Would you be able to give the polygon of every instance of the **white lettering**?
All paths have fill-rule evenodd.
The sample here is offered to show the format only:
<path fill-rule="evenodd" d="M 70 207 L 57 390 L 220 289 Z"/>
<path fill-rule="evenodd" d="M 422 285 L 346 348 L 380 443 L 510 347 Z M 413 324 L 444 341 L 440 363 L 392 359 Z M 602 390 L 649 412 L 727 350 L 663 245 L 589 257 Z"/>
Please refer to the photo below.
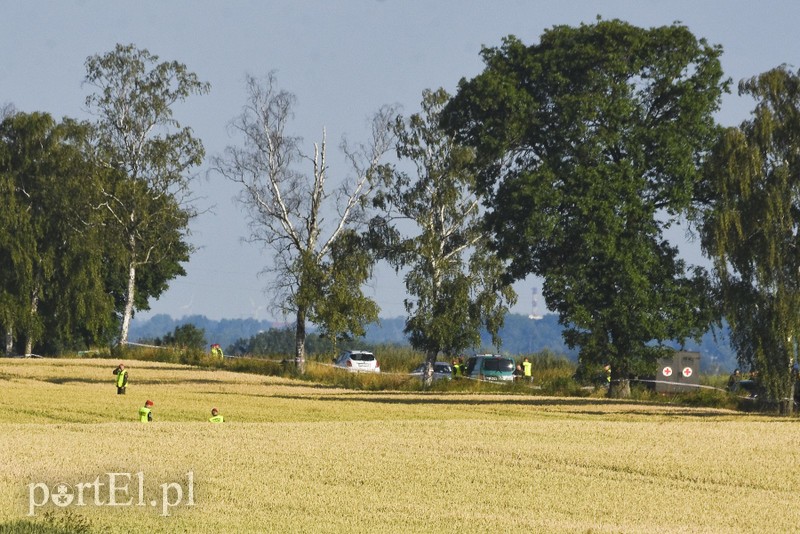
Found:
<path fill-rule="evenodd" d="M 95 496 L 95 505 L 100 506 L 106 504 L 105 502 L 100 500 L 100 490 L 104 484 L 100 482 L 100 478 L 99 476 L 94 480 Z"/>
<path fill-rule="evenodd" d="M 137 473 L 138 483 L 138 495 L 139 499 L 137 504 L 140 506 L 145 506 L 144 497 L 144 488 L 143 490 L 144 482 L 144 475 L 141 471 Z"/>
<path fill-rule="evenodd" d="M 194 506 L 193 478 L 193 471 L 189 471 L 187 474 L 188 484 L 188 495 L 187 506 Z"/>
<path fill-rule="evenodd" d="M 133 498 L 129 498 L 127 502 L 122 502 L 118 503 L 116 499 L 118 491 L 123 492 L 125 496 L 129 496 L 128 487 L 128 483 L 122 486 L 117 486 L 116 481 L 117 477 L 126 478 L 129 483 L 131 477 L 130 473 L 107 473 L 109 481 L 109 506 L 129 506 L 132 502 Z"/>
<path fill-rule="evenodd" d="M 49 501 L 50 497 L 49 493 L 49 489 L 46 484 L 42 483 L 32 483 L 28 484 L 29 492 L 29 511 L 28 515 L 31 516 L 35 515 L 35 508 L 45 505 Z M 43 493 L 43 497 L 42 502 L 35 502 L 35 490 L 40 489 Z"/>
<path fill-rule="evenodd" d="M 176 506 L 181 502 L 183 494 L 180 484 L 176 483 L 165 483 L 160 486 L 162 489 L 162 516 L 169 516 L 169 508 Z M 176 499 L 174 503 L 169 502 L 169 490 L 173 488 L 176 492 Z"/>
<path fill-rule="evenodd" d="M 73 505 L 83 507 L 92 504 L 91 498 L 93 489 L 95 506 L 133 506 L 151 506 L 157 510 L 159 499 L 147 499 L 145 493 L 145 475 L 142 471 L 134 473 L 108 472 L 92 481 L 84 481 L 71 483 L 59 482 L 52 484 L 41 482 L 32 482 L 28 484 L 28 516 L 35 516 L 37 508 L 51 506 L 63 508 Z M 185 481 L 161 483 L 161 516 L 169 516 L 172 508 L 179 506 L 194 506 L 194 471 L 187 471 Z"/>
<path fill-rule="evenodd" d="M 78 499 L 76 505 L 79 506 L 85 506 L 83 495 L 84 489 L 88 487 L 93 487 L 94 483 L 90 482 L 86 483 L 86 482 L 76 483 L 76 489 L 78 493 Z"/>

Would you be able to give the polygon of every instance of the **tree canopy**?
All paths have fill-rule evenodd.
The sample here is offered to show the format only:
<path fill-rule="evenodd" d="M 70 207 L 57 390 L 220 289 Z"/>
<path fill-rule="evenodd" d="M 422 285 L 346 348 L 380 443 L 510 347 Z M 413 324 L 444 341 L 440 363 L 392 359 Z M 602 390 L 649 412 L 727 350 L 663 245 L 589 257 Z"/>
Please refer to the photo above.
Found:
<path fill-rule="evenodd" d="M 792 367 L 797 360 L 797 345 L 800 332 L 800 251 L 798 245 L 800 222 L 800 75 L 782 66 L 739 83 L 739 94 L 752 96 L 757 103 L 751 117 L 738 127 L 728 128 L 721 134 L 706 168 L 706 187 L 700 198 L 700 206 L 703 249 L 714 262 L 725 314 L 730 324 L 733 342 L 741 364 L 757 371 L 762 392 L 768 403 L 790 412 L 793 386 Z"/>
<path fill-rule="evenodd" d="M 106 337 L 111 323 L 112 301 L 106 291 L 104 269 L 108 252 L 100 235 L 101 219 L 90 208 L 99 184 L 104 177 L 104 171 L 92 163 L 88 149 L 89 127 L 67 119 L 59 123 L 45 113 L 18 113 L 9 115 L 0 125 L 0 191 L 5 204 L 0 216 L 0 324 L 4 326 L 7 337 L 6 352 L 13 349 L 13 339 L 25 339 L 25 346 L 16 348 L 30 354 L 34 347 L 47 354 L 70 348 L 83 347 Z"/>
<path fill-rule="evenodd" d="M 300 370 L 304 370 L 306 327 L 307 320 L 316 323 L 326 335 L 335 340 L 347 335 L 363 335 L 363 324 L 377 319 L 378 308 L 374 301 L 363 294 L 362 285 L 371 275 L 374 262 L 361 242 L 359 231 L 367 219 L 366 210 L 377 185 L 384 177 L 383 157 L 391 145 L 390 119 L 395 114 L 390 106 L 379 110 L 371 119 L 371 136 L 367 142 L 352 148 L 344 139 L 340 146 L 349 165 L 332 186 L 328 180 L 331 172 L 327 159 L 327 142 L 324 128 L 321 142 L 314 144 L 313 151 L 304 149 L 299 138 L 289 134 L 288 129 L 296 99 L 292 93 L 278 88 L 275 76 L 271 73 L 263 81 L 251 76 L 247 78 L 248 100 L 242 113 L 232 122 L 232 128 L 242 136 L 242 146 L 229 146 L 224 156 L 215 159 L 215 169 L 223 176 L 241 186 L 240 202 L 246 210 L 251 230 L 250 239 L 274 253 L 274 262 L 263 269 L 275 277 L 271 286 L 273 303 L 281 312 L 294 314 L 296 338 L 295 360 Z M 297 168 L 300 163 L 308 164 L 306 172 Z"/>
<path fill-rule="evenodd" d="M 187 261 L 192 248 L 188 241 L 188 222 L 196 214 L 191 202 L 192 170 L 202 162 L 204 151 L 201 141 L 194 136 L 190 128 L 182 126 L 174 117 L 173 107 L 193 94 L 209 92 L 210 86 L 178 62 L 158 62 L 159 57 L 132 45 L 118 44 L 112 52 L 89 57 L 86 62 L 86 83 L 96 90 L 86 98 L 86 105 L 97 117 L 95 124 L 97 157 L 105 166 L 116 171 L 116 178 L 103 186 L 97 208 L 105 211 L 109 239 L 118 244 L 121 252 L 124 285 L 115 289 L 120 319 L 119 343 L 126 344 L 130 321 L 135 309 L 147 309 L 148 298 L 159 295 L 166 287 L 166 282 L 185 273 L 179 262 Z"/>
<path fill-rule="evenodd" d="M 682 24 L 644 29 L 616 20 L 575 27 L 557 26 L 545 31 L 537 45 L 527 46 L 511 35 L 500 47 L 483 49 L 484 71 L 473 79 L 460 81 L 458 92 L 443 113 L 443 125 L 462 142 L 475 148 L 479 187 L 486 199 L 487 219 L 498 252 L 510 261 L 510 274 L 519 280 L 530 273 L 544 277 L 543 292 L 549 308 L 559 313 L 569 347 L 579 346 L 582 361 L 611 363 L 614 381 L 613 394 L 626 394 L 628 374 L 651 367 L 664 347 L 658 342 L 702 334 L 711 320 L 704 272 L 688 268 L 663 233 L 690 206 L 700 174 L 698 169 L 717 132 L 713 117 L 726 86 L 719 61 L 721 48 L 698 39 Z"/>
<path fill-rule="evenodd" d="M 503 282 L 505 266 L 488 247 L 488 241 L 482 225 L 479 200 L 475 192 L 475 176 L 472 168 L 473 150 L 458 144 L 439 127 L 440 113 L 451 96 L 443 89 L 423 91 L 422 112 L 396 119 L 397 153 L 401 163 L 410 161 L 413 174 L 398 170 L 377 200 L 377 204 L 386 211 L 372 222 L 373 231 L 382 237 L 383 254 L 396 269 L 408 268 L 404 281 L 409 297 L 404 301 L 408 317 L 405 330 L 414 348 L 425 353 L 429 364 L 426 379 L 430 381 L 432 366 L 440 352 L 453 356 L 468 348 L 480 346 L 480 327 L 485 326 L 498 346 L 498 332 L 509 304 L 513 304 L 516 297 L 512 288 Z M 399 230 L 403 225 L 413 228 L 407 234 Z"/>

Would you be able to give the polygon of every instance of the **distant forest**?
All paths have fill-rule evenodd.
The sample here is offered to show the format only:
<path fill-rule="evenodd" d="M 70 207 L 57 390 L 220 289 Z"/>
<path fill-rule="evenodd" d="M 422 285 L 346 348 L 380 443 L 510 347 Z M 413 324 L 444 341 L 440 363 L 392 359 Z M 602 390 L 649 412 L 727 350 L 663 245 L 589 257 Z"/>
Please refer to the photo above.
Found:
<path fill-rule="evenodd" d="M 273 329 L 287 328 L 287 324 L 253 319 L 234 319 L 212 320 L 201 315 L 187 316 L 180 319 L 174 319 L 168 315 L 158 314 L 147 320 L 133 319 L 129 338 L 134 341 L 143 341 L 161 338 L 174 331 L 176 327 L 186 324 L 191 324 L 204 331 L 207 343 L 219 343 L 229 355 L 234 352 L 236 346 L 263 332 Z M 563 326 L 559 325 L 557 315 L 550 314 L 535 320 L 521 314 L 508 314 L 504 326 L 500 331 L 502 342 L 499 352 L 515 355 L 530 354 L 546 350 L 561 354 L 574 361 L 577 357 L 577 351 L 568 349 L 565 344 L 562 335 Z M 738 366 L 735 354 L 729 345 L 729 329 L 725 325 L 721 330 L 706 333 L 699 342 L 688 340 L 683 349 L 701 353 L 701 371 L 713 373 L 728 373 Z M 380 324 L 369 325 L 363 342 L 370 345 L 383 344 L 409 345 L 403 330 L 405 318 L 398 317 L 389 319 L 381 319 Z M 498 352 L 497 348 L 491 346 L 491 338 L 485 332 L 482 336 L 483 347 L 477 348 L 475 352 Z M 671 344 L 676 348 L 681 348 L 676 344 Z M 313 331 L 309 337 L 314 338 Z M 313 344 L 313 339 L 307 341 Z"/>

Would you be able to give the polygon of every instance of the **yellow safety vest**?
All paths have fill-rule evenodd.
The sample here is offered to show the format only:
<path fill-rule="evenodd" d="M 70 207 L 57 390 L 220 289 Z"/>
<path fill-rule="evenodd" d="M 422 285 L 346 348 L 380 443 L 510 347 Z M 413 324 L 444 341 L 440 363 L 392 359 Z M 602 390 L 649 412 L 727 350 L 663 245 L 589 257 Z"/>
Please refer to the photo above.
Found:
<path fill-rule="evenodd" d="M 209 422 L 216 423 L 220 423 L 224 422 L 224 419 L 222 415 L 219 414 L 210 418 L 209 417 Z"/>
<path fill-rule="evenodd" d="M 148 423 L 150 419 L 151 409 L 146 407 L 141 407 L 139 410 L 140 422 L 144 423 Z"/>
<path fill-rule="evenodd" d="M 116 383 L 116 387 L 120 388 L 125 386 L 127 381 L 127 370 L 123 370 L 117 374 Z"/>
<path fill-rule="evenodd" d="M 524 376 L 529 377 L 533 376 L 532 375 L 532 363 L 530 362 L 523 362 L 523 364 Z"/>

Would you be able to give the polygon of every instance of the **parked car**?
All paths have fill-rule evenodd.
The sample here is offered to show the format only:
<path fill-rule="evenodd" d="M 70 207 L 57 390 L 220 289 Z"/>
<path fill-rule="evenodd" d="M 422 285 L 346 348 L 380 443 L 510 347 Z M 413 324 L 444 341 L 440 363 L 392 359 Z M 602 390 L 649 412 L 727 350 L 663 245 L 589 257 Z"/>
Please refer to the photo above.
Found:
<path fill-rule="evenodd" d="M 443 379 L 450 380 L 453 376 L 453 369 L 450 363 L 444 362 L 435 362 L 433 369 L 433 380 L 438 380 Z M 417 377 L 422 378 L 425 370 L 425 362 L 414 369 L 410 374 Z"/>
<path fill-rule="evenodd" d="M 757 383 L 753 380 L 749 379 L 744 379 L 736 382 L 730 389 L 730 391 L 741 395 L 747 395 L 753 398 L 757 397 L 758 391 L 758 387 Z"/>
<path fill-rule="evenodd" d="M 334 362 L 334 366 L 342 368 L 352 372 L 369 372 L 380 373 L 380 364 L 372 352 L 353 350 L 348 350 L 342 352 L 338 358 Z"/>
<path fill-rule="evenodd" d="M 465 374 L 466 377 L 476 379 L 491 381 L 511 382 L 514 378 L 515 363 L 512 358 L 491 354 L 477 355 L 468 359 Z"/>

